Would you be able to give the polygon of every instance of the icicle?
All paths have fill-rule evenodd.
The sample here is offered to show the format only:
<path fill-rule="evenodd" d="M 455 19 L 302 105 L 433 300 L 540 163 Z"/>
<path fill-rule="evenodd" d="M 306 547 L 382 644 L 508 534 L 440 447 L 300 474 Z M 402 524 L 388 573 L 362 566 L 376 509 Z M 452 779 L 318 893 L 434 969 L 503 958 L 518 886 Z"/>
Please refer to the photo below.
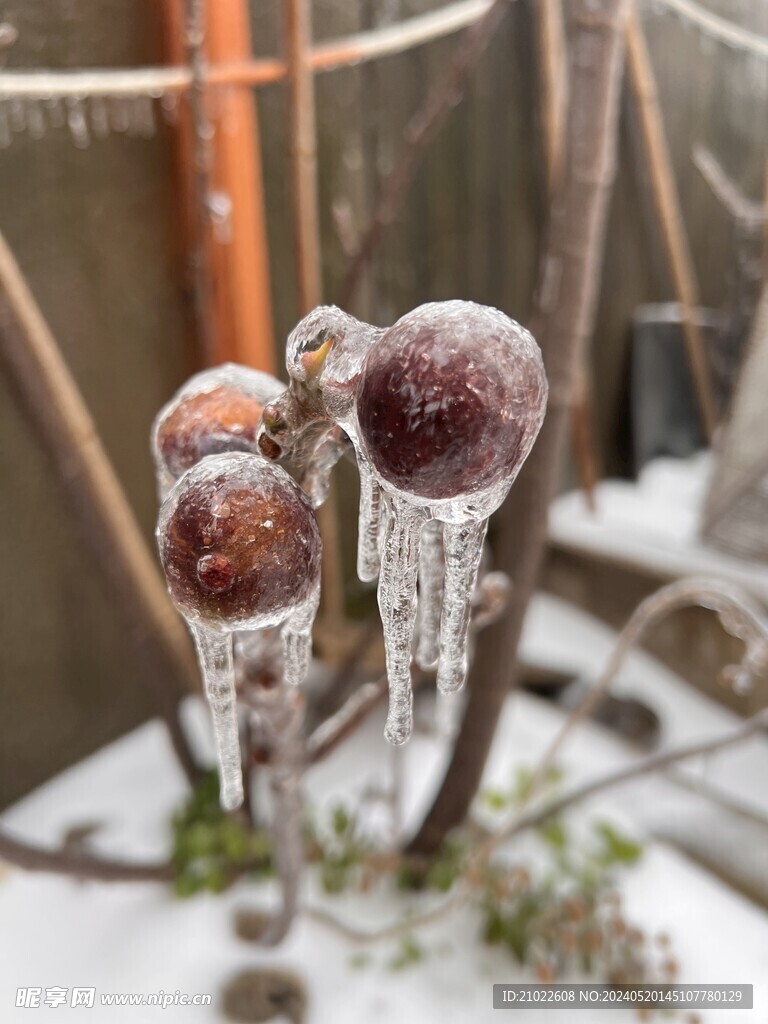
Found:
<path fill-rule="evenodd" d="M 232 636 L 228 633 L 215 632 L 193 624 L 192 629 L 202 673 L 206 696 L 211 712 L 219 762 L 220 776 L 221 806 L 228 811 L 240 807 L 244 799 L 241 765 L 241 757 L 232 654 Z"/>
<path fill-rule="evenodd" d="M 47 96 L 44 100 L 44 105 L 48 114 L 48 120 L 51 127 L 58 130 L 66 125 L 66 117 L 65 106 L 60 96 Z"/>
<path fill-rule="evenodd" d="M 383 554 L 378 596 L 384 634 L 389 692 L 389 707 L 385 735 L 389 742 L 399 746 L 409 738 L 412 728 L 412 692 L 410 670 L 412 642 L 413 638 L 420 535 L 426 512 L 394 496 L 389 511 L 389 519 Z"/>
<path fill-rule="evenodd" d="M 416 661 L 420 668 L 428 671 L 438 663 L 439 653 L 440 623 L 444 574 L 443 544 L 442 537 L 443 524 L 435 520 L 426 523 L 422 532 L 418 579 L 417 636 Z"/>
<path fill-rule="evenodd" d="M 178 93 L 174 91 L 170 91 L 162 94 L 160 101 L 161 110 L 164 122 L 174 127 L 178 122 Z"/>
<path fill-rule="evenodd" d="M 305 603 L 295 610 L 286 621 L 282 631 L 284 656 L 284 680 L 288 686 L 300 686 L 306 678 L 311 657 L 312 645 L 312 629 L 320 598 L 320 589 L 318 585 Z"/>
<path fill-rule="evenodd" d="M 130 124 L 130 101 L 122 97 L 110 97 L 108 105 L 110 126 L 112 130 L 121 133 L 127 132 Z"/>
<path fill-rule="evenodd" d="M 126 101 L 127 107 L 127 132 L 129 136 L 139 138 L 149 138 L 153 136 L 155 128 L 152 100 L 149 95 L 139 94 Z"/>
<path fill-rule="evenodd" d="M 79 96 L 69 97 L 67 101 L 67 121 L 75 146 L 82 149 L 87 148 L 90 141 L 90 135 L 83 102 Z"/>
<path fill-rule="evenodd" d="M 349 444 L 349 440 L 343 435 L 340 428 L 336 427 L 323 437 L 313 451 L 301 482 L 302 487 L 309 497 L 314 508 L 318 508 L 325 502 L 329 490 L 332 470 L 344 453 Z"/>
<path fill-rule="evenodd" d="M 465 682 L 468 664 L 467 649 L 472 594 L 475 586 L 487 525 L 487 520 L 465 524 L 444 524 L 445 578 L 440 633 L 440 656 L 436 683 L 442 693 L 452 693 L 460 689 Z"/>
<path fill-rule="evenodd" d="M 10 124 L 11 128 L 14 133 L 23 133 L 26 129 L 26 111 L 24 101 L 19 97 L 13 96 L 10 101 Z"/>
<path fill-rule="evenodd" d="M 382 493 L 378 482 L 375 478 L 369 464 L 363 455 L 358 451 L 358 465 L 360 484 L 360 493 L 358 537 L 357 574 L 362 582 L 374 581 L 379 574 L 380 566 L 379 541 L 379 528 L 382 500 Z"/>
<path fill-rule="evenodd" d="M 103 96 L 93 96 L 90 101 L 89 106 L 90 120 L 91 128 L 95 137 L 99 139 L 105 139 L 110 135 L 109 112 L 106 100 Z"/>
<path fill-rule="evenodd" d="M 32 139 L 39 140 L 44 137 L 46 129 L 46 124 L 44 114 L 39 102 L 36 99 L 32 98 L 27 101 L 26 119 L 28 132 Z"/>
<path fill-rule="evenodd" d="M 7 105 L 4 101 L 0 101 L 0 149 L 9 147 L 12 139 L 9 121 Z"/>

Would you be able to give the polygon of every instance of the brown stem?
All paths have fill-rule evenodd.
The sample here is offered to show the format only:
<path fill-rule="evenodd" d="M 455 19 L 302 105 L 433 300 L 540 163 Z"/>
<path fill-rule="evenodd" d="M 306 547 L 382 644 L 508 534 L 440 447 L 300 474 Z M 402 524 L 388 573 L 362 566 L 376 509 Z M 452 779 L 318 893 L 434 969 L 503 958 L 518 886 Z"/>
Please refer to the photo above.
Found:
<path fill-rule="evenodd" d="M 615 171 L 621 74 L 623 65 L 623 27 L 626 11 L 626 0 L 579 0 L 572 5 L 577 31 L 573 42 L 570 66 L 570 105 L 564 172 L 552 211 L 533 328 L 541 346 L 550 383 L 549 407 L 540 436 L 500 516 L 495 564 L 515 581 L 507 614 L 486 631 L 470 673 L 468 701 L 455 749 L 439 792 L 420 829 L 408 847 L 410 853 L 428 855 L 436 852 L 448 831 L 464 820 L 478 787 L 505 697 L 509 692 L 523 619 L 537 580 L 545 548 L 547 509 L 560 476 L 576 374 L 592 333 L 608 206 Z"/>
<path fill-rule="evenodd" d="M 71 499 L 85 537 L 94 549 L 98 563 L 110 581 L 151 668 L 151 674 L 140 676 L 152 689 L 152 696 L 165 720 L 178 758 L 189 779 L 196 779 L 197 771 L 178 719 L 178 703 L 187 692 L 197 687 L 198 673 L 189 637 L 166 594 L 155 560 L 147 548 L 131 508 L 101 442 L 92 419 L 47 324 L 2 234 L 0 234 L 0 357 Z"/>
<path fill-rule="evenodd" d="M 453 60 L 446 73 L 428 95 L 422 107 L 409 123 L 405 132 L 405 141 L 394 166 L 384 183 L 381 196 L 370 223 L 362 233 L 357 250 L 351 261 L 339 291 L 338 304 L 344 309 L 348 308 L 363 274 L 375 251 L 385 230 L 395 219 L 430 143 L 451 110 L 462 97 L 467 85 L 468 79 L 504 17 L 511 0 L 496 0 L 475 25 L 465 31 L 457 45 Z"/>
<path fill-rule="evenodd" d="M 29 872 L 45 872 L 66 875 L 76 878 L 107 882 L 133 881 L 140 882 L 150 881 L 169 882 L 174 878 L 173 865 L 169 862 L 138 864 L 109 859 L 90 854 L 62 849 L 50 850 L 12 837 L 0 831 L 0 860 L 13 864 Z"/>

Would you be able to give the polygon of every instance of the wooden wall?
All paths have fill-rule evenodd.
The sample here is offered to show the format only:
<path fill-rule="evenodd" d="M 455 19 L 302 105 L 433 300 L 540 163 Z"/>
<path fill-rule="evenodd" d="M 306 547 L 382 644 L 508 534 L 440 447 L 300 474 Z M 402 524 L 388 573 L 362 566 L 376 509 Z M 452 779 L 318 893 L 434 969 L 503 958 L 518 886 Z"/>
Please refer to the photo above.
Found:
<path fill-rule="evenodd" d="M 162 125 L 152 140 L 114 136 L 77 150 L 64 128 L 37 142 L 20 135 L 0 156 L 0 225 L 18 256 L 95 416 L 149 541 L 156 505 L 146 439 L 152 415 L 192 366 L 173 226 L 175 202 L 169 132 Z M 135 683 L 140 661 L 13 397 L 5 380 L 0 387 L 0 563 L 4 572 L 0 605 L 0 806 L 148 715 L 149 704 Z M 516 0 L 474 77 L 467 98 L 454 110 L 427 157 L 396 225 L 388 232 L 352 311 L 384 324 L 422 301 L 456 296 L 494 304 L 525 321 L 534 285 L 545 200 L 538 129 L 531 0 Z M 722 302 L 735 253 L 732 227 L 691 164 L 691 147 L 699 141 L 710 147 L 746 192 L 759 195 L 768 144 L 768 65 L 722 48 L 701 49 L 699 33 L 654 8 L 645 17 L 704 301 Z M 454 37 L 378 63 L 322 74 L 317 81 L 321 206 L 326 300 L 334 301 L 346 262 L 330 213 L 334 203 L 347 203 L 358 227 L 364 223 L 401 143 L 404 127 L 453 51 Z M 625 467 L 627 328 L 636 303 L 672 296 L 629 115 L 622 124 L 621 163 L 614 199 L 594 356 L 598 443 L 606 471 Z M 8 62 L 17 67 L 131 66 L 163 59 L 156 4 L 148 0 L 16 0 L 3 5 L 2 16 L 21 31 Z M 277 338 L 283 338 L 295 319 L 285 88 L 277 84 L 258 92 Z M 398 20 L 437 6 L 435 0 L 316 0 L 314 33 L 321 39 Z M 280 46 L 278 3 L 251 3 L 255 53 L 274 54 Z M 749 0 L 709 0 L 708 7 L 768 34 L 768 6 Z M 344 476 L 340 514 L 351 521 L 355 514 L 355 474 Z"/>

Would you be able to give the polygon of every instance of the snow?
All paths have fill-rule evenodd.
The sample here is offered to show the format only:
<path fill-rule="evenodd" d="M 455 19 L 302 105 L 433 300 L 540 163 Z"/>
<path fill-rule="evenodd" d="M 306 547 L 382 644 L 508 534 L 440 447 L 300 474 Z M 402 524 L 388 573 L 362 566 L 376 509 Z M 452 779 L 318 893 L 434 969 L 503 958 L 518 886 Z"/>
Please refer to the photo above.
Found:
<path fill-rule="evenodd" d="M 281 947 L 267 951 L 244 943 L 233 934 L 232 915 L 236 908 L 274 906 L 277 894 L 270 886 L 239 886 L 226 894 L 179 901 L 161 886 L 146 884 L 86 884 L 9 869 L 0 883 L 0 1020 L 34 1020 L 29 1011 L 13 1008 L 17 986 L 95 986 L 98 993 L 159 991 L 214 994 L 214 1006 L 164 1009 L 100 1008 L 91 1015 L 101 1024 L 124 1021 L 221 1022 L 215 998 L 225 982 L 240 969 L 268 964 L 291 968 L 305 979 L 309 992 L 308 1020 L 314 1024 L 358 1024 L 361 1020 L 409 1022 L 494 1022 L 499 1016 L 491 1008 L 492 983 L 527 980 L 502 951 L 484 948 L 476 939 L 476 921 L 468 911 L 449 916 L 419 935 L 431 955 L 413 968 L 393 974 L 386 966 L 394 947 L 372 948 L 373 966 L 360 970 L 349 966 L 354 947 L 314 922 L 302 918 Z M 668 931 L 685 982 L 753 983 L 756 1009 L 735 1014 L 737 1022 L 768 1020 L 768 915 L 669 846 L 652 838 L 661 814 L 676 814 L 684 797 L 668 781 L 648 777 L 592 801 L 581 814 L 608 816 L 647 840 L 646 852 L 638 867 L 625 873 L 623 889 L 629 915 L 651 932 Z M 72 824 L 87 821 L 104 823 L 93 843 L 107 855 L 152 859 L 167 853 L 168 817 L 183 797 L 184 785 L 159 722 L 150 722 L 47 783 L 2 815 L 3 825 L 14 833 L 53 845 Z M 407 827 L 415 822 L 439 779 L 445 755 L 440 738 L 417 731 L 408 745 L 393 752 L 382 739 L 383 712 L 370 721 L 307 777 L 309 794 L 316 807 L 347 800 L 386 783 L 392 755 L 407 781 L 402 810 Z M 736 723 L 736 716 L 695 692 L 644 654 L 632 656 L 616 689 L 640 695 L 661 714 L 665 727 L 662 743 L 674 744 L 718 733 Z M 524 637 L 524 656 L 593 677 L 609 653 L 613 632 L 553 598 L 539 597 L 534 603 Z M 530 697 L 518 696 L 507 702 L 485 782 L 507 783 L 514 764 L 530 764 L 562 721 L 559 709 Z M 755 741 L 706 764 L 687 767 L 754 806 L 768 811 L 768 748 Z M 592 724 L 576 732 L 561 754 L 571 786 L 635 755 L 617 739 Z M 310 884 L 312 902 L 326 901 L 338 915 L 367 929 L 398 919 L 409 902 L 392 894 L 325 898 Z M 206 735 L 205 707 L 194 702 L 186 710 L 196 734 Z M 602 1024 L 635 1019 L 630 1010 L 601 1013 Z M 55 1020 L 87 1019 L 79 1009 L 58 1006 Z M 700 1013 L 706 1024 L 735 1019 L 728 1010 Z M 539 1011 L 531 1016 L 532 1024 L 549 1019 Z M 518 1010 L 516 1020 L 526 1022 L 530 1014 Z"/>
<path fill-rule="evenodd" d="M 741 560 L 705 546 L 698 537 L 700 513 L 709 482 L 712 461 L 709 453 L 702 452 L 688 459 L 659 458 L 647 465 L 636 483 L 623 480 L 608 480 L 600 482 L 595 490 L 596 514 L 590 513 L 580 492 L 570 492 L 559 497 L 550 507 L 549 536 L 553 543 L 562 548 L 587 553 L 601 559 L 639 567 L 664 579 L 688 575 L 715 575 L 742 586 L 761 599 L 768 600 L 768 566 Z"/>

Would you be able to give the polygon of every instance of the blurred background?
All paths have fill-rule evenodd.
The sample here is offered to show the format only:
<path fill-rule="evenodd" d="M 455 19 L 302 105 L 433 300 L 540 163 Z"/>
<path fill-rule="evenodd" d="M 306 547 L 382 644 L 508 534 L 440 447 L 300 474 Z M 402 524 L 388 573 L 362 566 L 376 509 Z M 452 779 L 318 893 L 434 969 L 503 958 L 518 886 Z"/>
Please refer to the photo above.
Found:
<path fill-rule="evenodd" d="M 290 89 L 307 89 L 307 74 L 278 58 L 287 45 L 280 4 L 229 0 L 210 5 L 206 62 L 230 67 L 229 79 L 208 97 L 205 156 L 195 148 L 195 110 L 185 89 L 157 84 L 142 95 L 93 95 L 23 90 L 15 73 L 97 68 L 112 70 L 187 66 L 191 50 L 175 0 L 26 0 L 0 4 L 0 228 L 24 273 L 89 409 L 148 543 L 153 544 L 156 498 L 148 441 L 151 418 L 188 375 L 208 362 L 234 359 L 282 374 L 285 336 L 310 304 L 338 301 L 372 323 L 388 324 L 422 301 L 459 297 L 494 305 L 525 324 L 531 314 L 548 210 L 548 110 L 542 78 L 542 7 L 533 0 L 514 1 L 428 146 L 353 291 L 344 288 L 352 257 L 400 154 L 406 127 L 455 56 L 458 28 L 473 24 L 489 5 L 415 0 L 316 0 L 310 33 L 317 53 L 313 105 L 297 114 Z M 637 501 L 652 506 L 650 536 L 684 505 L 687 524 L 700 514 L 711 470 L 689 460 L 706 445 L 680 324 L 680 279 L 671 268 L 632 81 L 625 76 L 620 103 L 616 178 L 610 205 L 593 340 L 584 374 L 584 414 L 561 490 L 588 488 L 554 520 L 543 586 L 618 626 L 642 596 L 692 565 L 671 566 L 663 546 L 682 552 L 674 537 L 657 536 L 659 554 L 609 550 L 642 533 L 629 490 L 601 491 L 603 479 L 633 481 L 658 456 L 680 459 L 687 468 L 654 478 Z M 0 559 L 3 587 L 0 603 L 0 807 L 153 714 L 152 696 L 135 681 L 145 671 L 137 644 L 75 522 L 57 477 L 7 375 L 0 378 Z M 685 294 L 705 344 L 719 423 L 731 409 L 765 270 L 765 226 L 758 213 L 768 186 L 768 6 L 754 0 L 707 0 L 706 9 L 664 1 L 639 5 L 696 292 Z M 743 711 L 758 699 L 713 689 L 717 666 L 732 658 L 731 640 L 692 612 L 661 628 L 654 649 L 691 682 Z M 296 191 L 308 169 L 292 158 L 299 137 L 315 131 L 318 280 L 312 280 L 312 229 L 297 223 Z M 338 552 L 346 585 L 342 614 L 355 619 L 365 603 L 353 578 L 354 531 L 343 531 Z M 728 571 L 768 593 L 758 542 L 751 549 L 726 556 Z M 356 520 L 356 474 L 344 466 L 336 501 L 341 524 Z M 746 429 L 757 449 L 748 471 L 757 482 L 768 426 L 759 415 Z M 376 51 L 370 58 L 333 52 L 348 37 Z M 197 225 L 200 174 L 209 175 L 206 226 Z M 385 34 L 402 25 L 420 26 L 419 44 Z M 570 40 L 575 31 L 564 3 L 564 32 Z M 208 266 L 207 292 L 200 287 L 200 260 Z"/>

